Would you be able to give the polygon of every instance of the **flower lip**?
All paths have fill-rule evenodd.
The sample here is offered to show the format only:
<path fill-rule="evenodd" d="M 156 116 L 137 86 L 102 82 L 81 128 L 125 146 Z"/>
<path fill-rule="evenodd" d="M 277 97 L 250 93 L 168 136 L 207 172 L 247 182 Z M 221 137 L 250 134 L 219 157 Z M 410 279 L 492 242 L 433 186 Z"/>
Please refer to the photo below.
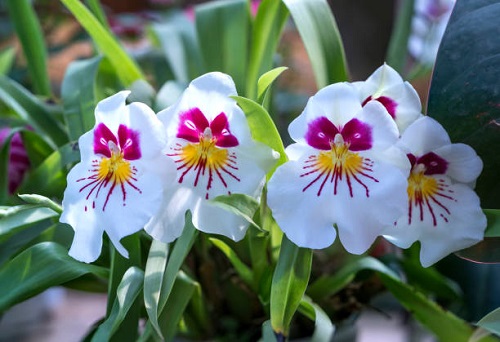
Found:
<path fill-rule="evenodd" d="M 368 102 L 373 101 L 371 100 L 377 101 L 383 105 L 394 120 L 396 117 L 396 111 L 398 104 L 394 100 L 389 97 L 385 96 L 381 96 L 374 98 L 370 94 L 362 103 L 363 108 Z"/>
<path fill-rule="evenodd" d="M 352 119 L 339 129 L 329 120 L 325 117 L 320 117 L 309 123 L 305 138 L 308 144 L 313 147 L 322 150 L 330 150 L 335 143 L 336 137 L 339 133 L 342 137 L 344 142 L 347 144 L 350 151 L 358 151 L 369 150 L 372 146 L 372 131 L 370 126 L 357 119 Z"/>
<path fill-rule="evenodd" d="M 209 127 L 211 134 L 215 141 L 215 146 L 227 148 L 238 146 L 239 143 L 237 138 L 230 132 L 227 116 L 223 112 L 218 115 L 209 123 L 205 116 L 199 108 L 193 108 L 181 114 L 180 115 L 180 121 L 178 129 L 177 137 L 196 143 L 202 138 Z"/>

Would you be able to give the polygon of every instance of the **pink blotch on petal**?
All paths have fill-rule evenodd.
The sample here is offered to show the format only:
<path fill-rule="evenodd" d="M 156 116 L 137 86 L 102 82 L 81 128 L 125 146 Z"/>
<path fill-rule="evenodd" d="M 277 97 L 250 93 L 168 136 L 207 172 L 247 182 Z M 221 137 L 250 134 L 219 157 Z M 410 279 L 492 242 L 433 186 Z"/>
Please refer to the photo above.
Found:
<path fill-rule="evenodd" d="M 307 143 L 311 146 L 318 149 L 323 150 L 331 150 L 331 142 L 333 142 L 336 136 L 339 132 L 338 128 L 329 120 L 325 117 L 319 117 L 308 124 L 308 129 L 305 138 Z"/>
<path fill-rule="evenodd" d="M 236 137 L 232 135 L 229 129 L 229 125 L 227 117 L 224 113 L 220 113 L 210 124 L 210 127 L 213 135 L 216 139 L 216 146 L 227 148 L 234 147 L 238 145 L 238 141 Z"/>
<path fill-rule="evenodd" d="M 130 129 L 124 125 L 120 125 L 118 131 L 118 137 L 121 150 L 125 159 L 128 160 L 136 160 L 140 158 L 141 154 L 139 140 L 139 132 L 134 130 Z"/>
<path fill-rule="evenodd" d="M 377 101 L 383 105 L 394 120 L 396 117 L 396 113 L 397 103 L 393 100 L 390 98 L 385 96 L 381 96 L 375 99 L 371 96 L 369 96 L 363 101 L 362 106 L 364 106 L 369 102 L 373 100 Z"/>
<path fill-rule="evenodd" d="M 118 145 L 118 141 L 117 141 L 115 136 L 109 129 L 105 124 L 101 123 L 94 129 L 94 139 L 93 143 L 94 147 L 94 153 L 103 155 L 109 158 L 111 157 L 111 152 L 109 149 L 108 142 L 111 141 Z"/>
<path fill-rule="evenodd" d="M 199 142 L 200 137 L 203 133 L 206 128 L 209 127 L 209 122 L 199 108 L 193 108 L 181 114 L 180 115 L 180 121 L 176 137 L 187 140 L 191 142 Z"/>
<path fill-rule="evenodd" d="M 345 142 L 349 143 L 349 151 L 362 151 L 370 149 L 372 146 L 372 132 L 371 128 L 368 124 L 364 123 L 357 119 L 352 119 L 346 123 L 341 132 L 343 138 Z"/>

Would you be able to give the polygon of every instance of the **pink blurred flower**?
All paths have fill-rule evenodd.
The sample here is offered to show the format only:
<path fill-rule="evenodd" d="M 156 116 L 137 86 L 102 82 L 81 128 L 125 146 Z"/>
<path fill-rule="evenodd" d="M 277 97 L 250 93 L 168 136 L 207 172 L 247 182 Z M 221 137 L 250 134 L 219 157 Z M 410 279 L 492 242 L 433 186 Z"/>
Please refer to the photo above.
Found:
<path fill-rule="evenodd" d="M 22 182 L 24 175 L 29 168 L 30 164 L 23 142 L 19 133 L 15 133 L 12 138 L 10 142 L 10 149 L 8 171 L 8 183 L 9 193 L 12 195 Z M 0 128 L 0 147 L 3 147 L 5 141 L 9 134 L 11 130 L 10 128 Z"/>

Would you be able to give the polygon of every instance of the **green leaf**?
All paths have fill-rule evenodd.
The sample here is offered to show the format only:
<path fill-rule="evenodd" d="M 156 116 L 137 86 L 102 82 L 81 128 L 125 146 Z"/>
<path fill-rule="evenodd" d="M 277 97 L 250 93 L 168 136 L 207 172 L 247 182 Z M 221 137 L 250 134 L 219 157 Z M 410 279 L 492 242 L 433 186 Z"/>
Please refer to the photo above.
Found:
<path fill-rule="evenodd" d="M 363 270 L 369 270 L 388 275 L 392 277 L 397 277 L 395 273 L 386 266 L 376 259 L 369 257 L 364 257 L 349 263 L 343 267 L 333 275 L 323 276 L 317 279 L 308 289 L 307 293 L 314 301 L 318 302 L 322 299 L 330 296 L 338 292 L 351 282 L 355 278 L 357 273 Z"/>
<path fill-rule="evenodd" d="M 3 102 L 36 131 L 43 133 L 47 135 L 47 141 L 53 148 L 64 144 L 68 141 L 66 132 L 62 126 L 47 109 L 41 101 L 16 82 L 4 76 L 0 76 L 0 101 Z"/>
<path fill-rule="evenodd" d="M 4 75 L 8 74 L 11 69 L 15 59 L 15 50 L 13 47 L 9 47 L 0 51 L 0 75 Z"/>
<path fill-rule="evenodd" d="M 43 136 L 35 132 L 26 129 L 21 131 L 22 139 L 23 144 L 28 155 L 30 163 L 30 168 L 34 168 L 39 166 L 53 151 L 52 147 L 44 140 Z"/>
<path fill-rule="evenodd" d="M 160 295 L 159 306 L 159 311 L 162 312 L 165 307 L 167 300 L 170 295 L 177 274 L 193 244 L 198 232 L 192 223 L 191 215 L 190 213 L 186 215 L 186 223 L 182 235 L 177 239 L 173 248 L 163 276 L 163 280 Z"/>
<path fill-rule="evenodd" d="M 26 250 L 4 265 L 0 269 L 0 288 L 2 288 L 2 296 L 0 296 L 0 312 L 4 311 L 13 305 L 42 292 L 52 286 L 59 285 L 88 273 L 92 273 L 104 278 L 108 275 L 107 270 L 96 266 L 81 263 L 68 256 L 66 249 L 56 243 L 50 242 L 45 242 L 36 245 Z"/>
<path fill-rule="evenodd" d="M 187 84 L 190 80 L 200 75 L 202 68 L 201 55 L 199 47 L 196 40 L 196 33 L 193 25 L 186 17 L 184 13 L 179 13 L 169 16 L 166 22 L 153 24 L 152 28 L 159 42 L 170 67 L 174 74 L 177 81 Z"/>
<path fill-rule="evenodd" d="M 95 84 L 100 63 L 102 59 L 99 55 L 95 57 L 85 60 L 81 60 L 72 62 L 67 69 L 63 80 L 61 93 L 64 106 L 64 116 L 67 127 L 70 140 L 75 141 L 86 132 L 93 128 L 95 122 L 94 111 L 96 104 Z"/>
<path fill-rule="evenodd" d="M 205 3 L 195 8 L 196 24 L 197 35 L 206 71 L 219 71 L 231 75 L 240 94 L 245 93 L 246 74 L 246 70 L 248 62 L 249 48 L 250 15 L 247 0 L 228 0 L 226 1 L 218 1 Z"/>
<path fill-rule="evenodd" d="M 40 206 L 48 208 L 59 214 L 61 214 L 63 210 L 62 209 L 61 205 L 44 196 L 43 196 L 36 194 L 19 194 L 18 197 L 19 197 L 25 202 L 29 204 L 39 205 Z"/>
<path fill-rule="evenodd" d="M 342 41 L 334 17 L 326 0 L 283 0 L 288 8 L 303 41 L 311 62 L 315 77 L 318 90 L 330 84 L 348 80 L 347 67 Z"/>
<path fill-rule="evenodd" d="M 105 28 L 109 31 L 110 31 L 107 18 L 105 13 L 101 5 L 99 0 L 86 0 L 85 2 L 93 14 L 96 18 L 103 26 Z"/>
<path fill-rule="evenodd" d="M 258 341 L 261 342 L 275 342 L 277 341 L 273 330 L 271 324 L 270 320 L 266 320 L 262 325 L 262 339 Z"/>
<path fill-rule="evenodd" d="M 224 195 L 218 196 L 214 198 L 210 201 L 214 206 L 219 207 L 226 210 L 231 212 L 245 219 L 249 223 L 253 225 L 256 228 L 262 231 L 263 230 L 258 224 L 254 222 L 253 217 L 258 209 L 260 205 L 258 201 L 252 197 L 244 194 L 232 194 L 230 195 Z"/>
<path fill-rule="evenodd" d="M 144 301 L 149 320 L 149 322 L 157 332 L 159 336 L 163 338 L 161 329 L 158 323 L 158 319 L 159 315 L 158 308 L 163 280 L 168 258 L 169 245 L 158 240 L 153 239 L 148 256 L 145 269 L 144 296 Z"/>
<path fill-rule="evenodd" d="M 106 320 L 101 324 L 93 336 L 91 341 L 109 341 L 110 339 L 122 323 L 126 318 L 129 311 L 136 300 L 142 288 L 144 279 L 144 272 L 140 269 L 136 267 L 130 267 L 124 274 L 122 279 L 117 289 L 116 297 L 110 314 Z"/>
<path fill-rule="evenodd" d="M 500 210 L 488 209 L 482 209 L 485 214 L 487 218 L 487 227 L 485 233 L 485 237 L 500 237 Z"/>
<path fill-rule="evenodd" d="M 124 49 L 120 45 L 117 40 L 81 2 L 77 0 L 61 0 L 91 37 L 99 49 L 101 53 L 107 57 L 113 66 L 118 76 L 125 86 L 129 86 L 136 80 L 145 78 L 138 66 L 128 55 Z"/>
<path fill-rule="evenodd" d="M 483 317 L 480 321 L 476 323 L 476 325 L 493 333 L 500 336 L 500 308 L 497 308 Z"/>
<path fill-rule="evenodd" d="M 473 147 L 481 158 L 485 165 L 476 185 L 476 191 L 481 199 L 481 205 L 486 208 L 500 209 L 500 179 L 497 174 L 500 167 L 500 155 L 495 147 L 500 146 L 500 136 L 499 132 L 500 118 L 500 49 L 498 42 L 498 19 L 500 15 L 500 3 L 496 0 L 485 0 L 481 1 L 457 1 L 439 49 L 431 84 L 427 113 L 438 120 L 448 132 L 453 142 L 462 142 Z"/>
<path fill-rule="evenodd" d="M 272 281 L 270 309 L 271 323 L 273 329 L 276 334 L 287 336 L 291 320 L 302 299 L 309 280 L 312 262 L 312 250 L 298 247 L 289 240 L 288 240 L 284 234 L 279 257 Z"/>
<path fill-rule="evenodd" d="M 29 171 L 25 180 L 18 190 L 19 193 L 37 193 L 49 197 L 60 197 L 66 186 L 66 168 L 73 163 L 79 161 L 80 157 L 78 149 L 72 144 L 67 144 L 51 154 L 48 158 L 35 169 Z"/>
<path fill-rule="evenodd" d="M 236 271 L 241 278 L 248 286 L 253 287 L 253 274 L 251 269 L 244 263 L 241 260 L 233 249 L 221 240 L 214 238 L 208 238 L 219 250 L 223 252 L 234 267 Z"/>
<path fill-rule="evenodd" d="M 258 103 L 262 104 L 263 105 L 265 101 L 266 96 L 271 85 L 278 76 L 283 72 L 289 68 L 285 67 L 278 67 L 267 72 L 260 77 L 258 81 L 258 89 L 257 93 Z"/>
<path fill-rule="evenodd" d="M 180 271 L 177 276 L 170 295 L 160 318 L 162 332 L 165 337 L 165 341 L 172 341 L 177 331 L 177 328 L 185 310 L 195 291 L 196 290 L 200 291 L 201 289 L 199 284 L 190 278 L 182 271 Z"/>
<path fill-rule="evenodd" d="M 393 27 L 386 58 L 386 63 L 400 73 L 402 73 L 405 67 L 408 50 L 408 40 L 410 35 L 412 19 L 414 14 L 414 4 L 415 0 L 407 0 L 399 3 L 399 8 L 395 17 L 396 19 Z"/>
<path fill-rule="evenodd" d="M 8 207 L 0 209 L 0 241 L 2 236 L 3 235 L 10 234 L 13 229 L 29 225 L 41 221 L 58 216 L 58 213 L 51 209 L 37 204 L 29 204 L 25 205 L 21 205 L 12 207 Z"/>
<path fill-rule="evenodd" d="M 245 113 L 248 123 L 250 127 L 252 136 L 255 140 L 265 144 L 280 154 L 280 157 L 276 164 L 269 172 L 267 176 L 268 178 L 273 174 L 277 167 L 287 161 L 287 157 L 285 151 L 283 143 L 274 122 L 267 111 L 257 103 L 247 98 L 236 96 L 232 96 Z"/>
<path fill-rule="evenodd" d="M 253 100 L 259 99 L 260 95 L 256 96 L 257 79 L 264 73 L 273 67 L 273 59 L 278 43 L 280 39 L 282 30 L 289 16 L 288 10 L 281 0 L 263 0 L 260 4 L 253 25 L 251 46 L 246 86 L 247 88 L 246 96 Z M 262 103 L 262 101 L 257 102 Z"/>
<path fill-rule="evenodd" d="M 409 285 L 402 283 L 399 279 L 392 277 L 385 273 L 379 273 L 381 280 L 388 289 L 405 308 L 411 312 L 416 319 L 428 329 L 433 332 L 440 341 L 468 342 L 473 333 L 473 329 L 469 324 L 450 312 L 444 310 L 437 304 L 424 296 Z M 481 341 L 499 341 L 491 336 Z"/>
<path fill-rule="evenodd" d="M 47 51 L 44 38 L 39 21 L 32 5 L 32 1 L 28 0 L 9 0 L 6 1 L 10 16 L 15 27 L 17 35 L 21 43 L 27 62 L 28 69 L 36 93 L 49 97 L 52 93 L 50 85 L 50 81 L 47 70 Z"/>
<path fill-rule="evenodd" d="M 310 341 L 315 342 L 331 341 L 334 333 L 335 332 L 335 328 L 328 316 L 321 308 L 320 306 L 313 302 L 306 296 L 304 296 L 299 306 L 298 310 L 305 315 L 315 322 L 315 329 L 312 337 Z"/>

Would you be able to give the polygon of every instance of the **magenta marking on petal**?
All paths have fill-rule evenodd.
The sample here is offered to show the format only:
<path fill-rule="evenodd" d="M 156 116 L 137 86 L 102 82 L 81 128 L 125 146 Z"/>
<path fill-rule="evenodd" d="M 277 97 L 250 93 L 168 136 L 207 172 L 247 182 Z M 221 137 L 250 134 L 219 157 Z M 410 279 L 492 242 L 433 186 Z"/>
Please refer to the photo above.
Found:
<path fill-rule="evenodd" d="M 228 120 L 226 114 L 222 112 L 217 116 L 214 119 L 210 124 L 210 126 L 213 135 L 216 139 L 216 146 L 226 148 L 238 146 L 239 143 L 237 138 L 230 132 Z"/>
<path fill-rule="evenodd" d="M 109 158 L 111 157 L 111 152 L 108 145 L 109 140 L 118 145 L 118 143 L 115 136 L 105 124 L 101 123 L 94 129 L 94 136 L 93 143 L 94 153 L 97 154 L 103 155 Z"/>
<path fill-rule="evenodd" d="M 349 143 L 349 151 L 362 151 L 370 149 L 372 146 L 372 128 L 367 124 L 357 119 L 352 119 L 346 123 L 342 129 L 341 133 L 343 138 L 345 142 Z"/>
<path fill-rule="evenodd" d="M 123 155 L 126 160 L 136 160 L 141 157 L 141 153 L 139 135 L 140 135 L 138 131 L 130 129 L 124 125 L 120 125 L 118 131 L 118 135 L 119 145 L 123 153 Z"/>
<path fill-rule="evenodd" d="M 383 105 L 394 120 L 396 117 L 396 111 L 398 104 L 394 100 L 390 98 L 385 96 L 381 96 L 377 98 L 374 99 L 372 96 L 368 96 L 362 103 L 363 108 L 368 102 L 369 102 L 373 100 L 377 101 Z"/>
<path fill-rule="evenodd" d="M 185 139 L 191 142 L 198 142 L 205 129 L 209 127 L 209 123 L 205 116 L 199 108 L 192 108 L 185 112 L 180 114 L 180 121 L 177 134 L 176 136 L 179 138 Z"/>
<path fill-rule="evenodd" d="M 448 167 L 448 163 L 445 159 L 432 152 L 430 152 L 416 159 L 416 164 L 422 164 L 425 166 L 425 170 L 424 174 L 426 175 L 445 174 Z"/>
<path fill-rule="evenodd" d="M 318 149 L 323 150 L 331 150 L 331 143 L 334 141 L 335 137 L 339 132 L 338 128 L 328 119 L 326 117 L 322 116 L 308 123 L 308 129 L 305 136 L 306 142 L 311 146 Z"/>

